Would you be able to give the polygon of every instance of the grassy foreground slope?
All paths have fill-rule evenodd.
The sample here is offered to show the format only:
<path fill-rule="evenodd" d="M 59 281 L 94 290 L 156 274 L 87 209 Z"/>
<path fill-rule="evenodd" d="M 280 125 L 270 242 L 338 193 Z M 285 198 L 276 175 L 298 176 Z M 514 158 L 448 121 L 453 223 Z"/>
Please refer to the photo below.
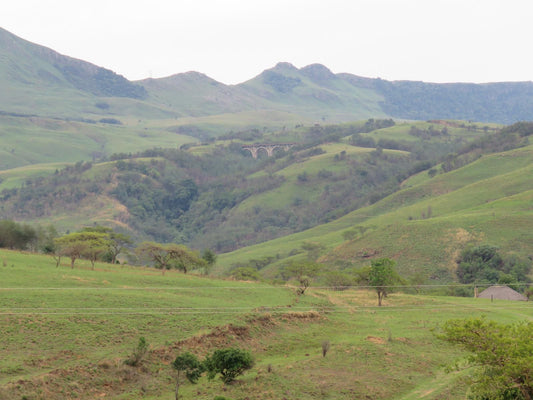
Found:
<path fill-rule="evenodd" d="M 375 294 L 364 290 L 336 292 L 313 288 L 304 296 L 297 297 L 291 288 L 218 280 L 168 271 L 165 276 L 152 269 L 97 264 L 95 270 L 90 270 L 90 264 L 81 262 L 73 270 L 64 265 L 57 267 L 50 257 L 0 250 L 0 323 L 3 339 L 0 345 L 0 397 L 12 399 L 93 399 L 97 397 L 119 399 L 173 399 L 174 378 L 169 364 L 180 351 L 190 351 L 201 357 L 216 348 L 235 346 L 251 350 L 257 365 L 232 385 L 224 387 L 219 380 L 209 382 L 203 377 L 197 386 L 186 384 L 181 389 L 184 398 L 213 399 L 218 393 L 233 399 L 280 399 L 287 398 L 310 399 L 419 399 L 464 398 L 465 389 L 457 374 L 445 374 L 442 367 L 464 357 L 461 353 L 436 339 L 432 330 L 445 320 L 483 314 L 491 319 L 507 322 L 533 318 L 533 310 L 529 303 L 493 302 L 475 299 L 390 294 L 382 308 L 376 307 Z M 142 335 L 152 346 L 140 367 L 130 367 L 123 364 Z M 330 340 L 331 348 L 326 357 L 322 357 L 321 342 Z"/>
<path fill-rule="evenodd" d="M 417 274 L 425 281 L 452 281 L 457 255 L 466 245 L 484 243 L 499 246 L 503 252 L 527 256 L 533 254 L 533 234 L 530 228 L 533 224 L 533 211 L 531 207 L 533 200 L 533 145 L 523 148 L 485 156 L 466 166 L 450 172 L 421 180 L 368 207 L 357 210 L 337 220 L 290 236 L 235 251 L 221 256 L 220 261 L 223 268 L 229 268 L 233 264 L 263 257 L 279 255 L 283 258 L 307 241 L 322 243 L 329 249 L 329 254 L 323 257 L 322 261 L 352 266 L 366 265 L 370 256 L 391 257 L 397 261 L 399 272 L 410 278 Z M 343 232 L 354 229 L 358 230 L 363 226 L 364 234 L 358 234 L 353 240 L 344 241 Z M 277 269 L 275 265 L 264 271 L 266 276 L 274 277 Z"/>

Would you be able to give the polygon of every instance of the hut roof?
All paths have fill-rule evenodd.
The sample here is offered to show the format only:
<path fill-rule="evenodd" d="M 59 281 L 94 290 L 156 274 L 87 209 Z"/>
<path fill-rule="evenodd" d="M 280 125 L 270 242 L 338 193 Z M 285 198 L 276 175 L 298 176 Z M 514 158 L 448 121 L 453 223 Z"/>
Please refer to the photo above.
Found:
<path fill-rule="evenodd" d="M 491 298 L 505 300 L 510 300 L 527 301 L 526 297 L 512 289 L 507 286 L 492 286 L 481 292 L 478 296 L 478 298 Z"/>

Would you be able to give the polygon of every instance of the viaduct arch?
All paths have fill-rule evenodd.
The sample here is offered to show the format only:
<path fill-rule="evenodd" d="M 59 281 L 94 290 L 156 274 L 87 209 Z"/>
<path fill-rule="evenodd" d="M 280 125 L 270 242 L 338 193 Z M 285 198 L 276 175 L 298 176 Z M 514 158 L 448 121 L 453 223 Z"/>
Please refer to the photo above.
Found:
<path fill-rule="evenodd" d="M 266 151 L 268 157 L 273 156 L 275 148 L 281 148 L 286 151 L 287 151 L 298 143 L 271 143 L 267 144 L 265 143 L 261 143 L 263 144 L 242 145 L 242 149 L 249 151 L 254 159 L 258 159 L 258 151 L 262 149 Z"/>

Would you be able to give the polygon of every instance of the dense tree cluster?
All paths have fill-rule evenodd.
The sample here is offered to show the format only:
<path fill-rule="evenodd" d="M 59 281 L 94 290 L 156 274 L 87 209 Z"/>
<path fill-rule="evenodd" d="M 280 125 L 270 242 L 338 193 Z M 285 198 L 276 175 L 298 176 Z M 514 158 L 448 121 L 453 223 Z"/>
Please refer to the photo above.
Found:
<path fill-rule="evenodd" d="M 35 229 L 28 225 L 24 224 L 19 224 L 13 221 L 7 220 L 2 220 L 0 223 L 0 247 L 21 250 L 28 248 L 32 241 L 36 240 L 37 236 Z"/>
<path fill-rule="evenodd" d="M 27 224 L 21 224 L 11 220 L 0 220 L 0 248 L 6 248 L 20 250 L 40 251 L 44 253 L 52 253 L 54 250 L 54 245 L 53 240 L 57 235 L 56 229 L 52 226 L 43 227 L 39 226 L 35 228 Z"/>
<path fill-rule="evenodd" d="M 273 88 L 277 91 L 281 93 L 289 93 L 295 88 L 301 85 L 301 78 L 296 78 L 288 77 L 282 74 L 277 73 L 272 71 L 265 71 L 263 74 L 263 82 Z"/>
<path fill-rule="evenodd" d="M 514 283 L 525 283 L 529 281 L 528 275 L 531 270 L 531 260 L 519 258 L 513 255 L 507 256 L 500 255 L 497 247 L 489 245 L 481 245 L 464 249 L 457 261 L 457 269 L 456 273 L 459 281 L 466 284 L 471 283 L 496 283 L 512 285 Z"/>
<path fill-rule="evenodd" d="M 71 62 L 67 59 L 57 59 L 56 67 L 62 72 L 64 77 L 78 89 L 89 92 L 98 96 L 119 97 L 126 97 L 138 99 L 143 99 L 147 97 L 147 91 L 143 86 L 132 83 L 122 76 L 117 74 L 110 70 L 103 68 L 97 68 L 96 72 L 91 68 L 82 62 Z"/>

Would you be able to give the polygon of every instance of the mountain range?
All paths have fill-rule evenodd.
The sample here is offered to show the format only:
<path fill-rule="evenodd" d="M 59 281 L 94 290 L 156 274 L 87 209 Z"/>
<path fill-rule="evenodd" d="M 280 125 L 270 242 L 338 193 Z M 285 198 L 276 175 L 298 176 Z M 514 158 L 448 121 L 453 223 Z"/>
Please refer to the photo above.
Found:
<path fill-rule="evenodd" d="M 200 117 L 251 112 L 274 112 L 286 114 L 284 118 L 288 121 L 295 120 L 337 122 L 358 120 L 368 118 L 390 118 L 411 120 L 452 119 L 505 123 L 533 119 L 533 82 L 510 82 L 480 84 L 466 83 L 441 84 L 410 81 L 389 81 L 362 77 L 346 73 L 333 74 L 325 65 L 313 64 L 299 69 L 288 63 L 280 63 L 249 80 L 236 85 L 226 85 L 197 72 L 180 73 L 169 77 L 132 82 L 110 70 L 60 54 L 48 48 L 28 42 L 0 28 L 0 90 L 3 94 L 0 98 L 0 113 L 12 115 L 27 115 L 84 120 L 95 120 L 127 116 L 151 119 Z"/>

